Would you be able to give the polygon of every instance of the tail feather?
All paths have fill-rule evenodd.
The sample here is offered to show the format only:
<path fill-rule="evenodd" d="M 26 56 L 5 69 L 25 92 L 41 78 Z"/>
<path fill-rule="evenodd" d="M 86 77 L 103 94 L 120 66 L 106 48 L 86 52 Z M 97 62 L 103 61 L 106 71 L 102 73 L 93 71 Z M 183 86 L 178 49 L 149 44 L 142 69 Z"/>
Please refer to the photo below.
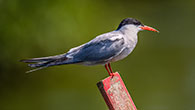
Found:
<path fill-rule="evenodd" d="M 54 66 L 53 65 L 49 65 L 52 61 L 53 63 L 52 59 L 51 61 L 43 61 L 33 64 L 29 64 L 27 65 L 31 67 L 36 69 L 34 69 L 30 70 L 25 73 L 30 73 L 38 70 L 46 68 L 50 66 Z"/>
<path fill-rule="evenodd" d="M 31 63 L 27 65 L 33 68 L 36 68 L 31 70 L 26 72 L 27 73 L 33 72 L 41 69 L 56 65 L 66 64 L 70 64 L 68 62 L 71 60 L 64 55 L 66 54 L 61 54 L 63 55 L 59 55 L 47 57 L 36 58 L 21 60 L 21 62 L 29 63 Z"/>
<path fill-rule="evenodd" d="M 67 62 L 65 61 L 69 58 L 63 57 L 65 58 L 53 59 L 46 59 L 42 60 L 44 59 L 36 60 L 36 62 L 34 61 L 35 60 L 31 61 L 32 59 L 26 60 L 22 62 L 29 63 L 31 63 L 27 65 L 33 68 L 41 67 L 45 66 L 49 67 L 50 66 L 59 65 L 65 62 Z"/>
<path fill-rule="evenodd" d="M 66 57 L 66 54 L 63 54 L 59 55 L 46 57 L 36 58 L 21 60 L 21 62 L 29 63 L 31 63 L 27 65 L 33 68 L 36 68 L 34 69 L 33 69 L 29 71 L 25 72 L 28 73 L 33 72 L 38 70 L 52 66 L 66 64 L 73 64 L 82 62 L 83 61 L 72 59 L 74 58 L 70 58 Z"/>
<path fill-rule="evenodd" d="M 33 64 L 29 64 L 27 65 L 33 68 L 46 66 L 47 65 L 51 62 L 52 62 L 52 60 L 50 61 L 41 61 Z"/>
<path fill-rule="evenodd" d="M 47 68 L 47 66 L 43 66 L 45 67 L 41 67 L 33 69 L 32 70 L 26 71 L 26 73 L 30 73 L 41 69 Z"/>
<path fill-rule="evenodd" d="M 44 61 L 48 61 L 58 59 L 66 56 L 64 55 L 66 54 L 62 54 L 60 55 L 52 56 L 46 57 L 36 58 L 26 59 L 20 60 L 21 62 L 30 63 L 34 63 Z"/>

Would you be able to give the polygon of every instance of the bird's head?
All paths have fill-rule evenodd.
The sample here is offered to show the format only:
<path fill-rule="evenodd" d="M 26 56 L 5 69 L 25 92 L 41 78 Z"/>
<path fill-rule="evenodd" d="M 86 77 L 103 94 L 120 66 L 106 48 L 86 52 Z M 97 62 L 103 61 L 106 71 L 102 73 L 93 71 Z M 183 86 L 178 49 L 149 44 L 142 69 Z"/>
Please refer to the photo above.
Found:
<path fill-rule="evenodd" d="M 124 29 L 124 28 L 127 29 L 132 30 L 133 32 L 133 30 L 137 32 L 142 30 L 146 30 L 150 31 L 159 32 L 159 31 L 151 27 L 147 26 L 143 24 L 139 21 L 133 18 L 127 18 L 123 20 L 122 20 L 117 29 L 117 30 Z"/>

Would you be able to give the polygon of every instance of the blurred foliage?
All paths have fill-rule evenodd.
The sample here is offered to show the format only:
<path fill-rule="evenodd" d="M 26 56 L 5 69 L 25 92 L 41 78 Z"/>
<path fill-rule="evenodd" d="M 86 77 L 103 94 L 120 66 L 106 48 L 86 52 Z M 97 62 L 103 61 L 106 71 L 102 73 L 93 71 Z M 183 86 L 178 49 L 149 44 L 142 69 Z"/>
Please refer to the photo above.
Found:
<path fill-rule="evenodd" d="M 114 70 L 119 72 L 123 78 L 125 83 L 131 94 L 138 109 L 143 110 L 195 110 L 195 103 L 195 50 L 194 23 L 195 15 L 195 1 L 193 0 L 139 0 L 47 0 L 0 0 L 0 48 L 1 52 L 0 57 L 0 110 L 92 110 L 107 110 L 107 107 L 103 99 L 96 86 L 96 83 L 107 76 L 107 74 L 103 66 L 97 66 L 89 67 L 77 65 L 69 65 L 49 68 L 26 75 L 24 72 L 30 69 L 24 63 L 20 63 L 19 60 L 24 58 L 39 57 L 53 55 L 63 53 L 74 47 L 93 39 L 97 35 L 114 30 L 123 18 L 130 17 L 136 18 L 148 25 L 160 30 L 159 34 L 145 31 L 139 33 L 139 41 L 136 48 L 131 55 L 124 60 L 112 64 Z"/>

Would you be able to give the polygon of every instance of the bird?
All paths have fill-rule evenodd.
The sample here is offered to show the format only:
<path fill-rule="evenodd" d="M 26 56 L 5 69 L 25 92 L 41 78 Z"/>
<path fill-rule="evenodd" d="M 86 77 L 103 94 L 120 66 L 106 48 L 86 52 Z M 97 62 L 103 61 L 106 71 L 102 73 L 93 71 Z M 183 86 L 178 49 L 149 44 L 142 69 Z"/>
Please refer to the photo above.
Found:
<path fill-rule="evenodd" d="M 128 56 L 134 49 L 138 41 L 138 37 L 137 34 L 139 31 L 146 30 L 155 32 L 159 32 L 159 31 L 153 28 L 143 24 L 141 22 L 134 18 L 124 18 L 120 23 L 117 29 L 113 31 L 109 32 L 99 35 L 93 39 L 88 42 L 81 45 L 73 48 L 68 51 L 68 52 L 61 54 L 53 56 L 36 58 L 26 59 L 21 60 L 22 62 L 29 63 L 28 66 L 35 69 L 26 72 L 28 73 L 45 68 L 53 66 L 71 64 L 78 64 L 90 66 L 91 65 L 104 65 L 110 77 L 114 75 L 111 66 L 110 62 L 111 63 L 121 60 Z"/>

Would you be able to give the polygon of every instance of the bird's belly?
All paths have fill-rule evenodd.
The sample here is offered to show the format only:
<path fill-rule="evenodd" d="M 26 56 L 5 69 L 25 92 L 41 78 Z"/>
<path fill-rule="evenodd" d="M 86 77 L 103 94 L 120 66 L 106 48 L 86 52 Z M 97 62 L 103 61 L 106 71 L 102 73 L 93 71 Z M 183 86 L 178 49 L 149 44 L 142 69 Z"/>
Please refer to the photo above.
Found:
<path fill-rule="evenodd" d="M 110 62 L 114 62 L 125 58 L 126 57 L 133 51 L 134 47 L 134 46 L 130 48 L 125 48 L 121 53 L 113 58 L 112 58 Z"/>

